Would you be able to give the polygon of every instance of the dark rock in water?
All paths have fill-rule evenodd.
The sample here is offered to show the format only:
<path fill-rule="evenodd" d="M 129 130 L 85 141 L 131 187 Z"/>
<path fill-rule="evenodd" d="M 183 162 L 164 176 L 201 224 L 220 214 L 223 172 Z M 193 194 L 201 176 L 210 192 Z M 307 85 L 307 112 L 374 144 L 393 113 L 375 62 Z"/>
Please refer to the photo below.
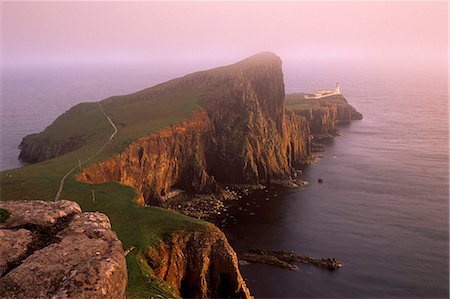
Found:
<path fill-rule="evenodd" d="M 125 298 L 125 294 L 127 282 L 127 273 L 125 257 L 121 243 L 111 228 L 109 220 L 103 213 L 82 213 L 78 204 L 68 201 L 47 202 L 43 201 L 5 201 L 0 203 L 0 207 L 12 213 L 10 218 L 0 225 L 0 298 Z"/>
<path fill-rule="evenodd" d="M 276 266 L 293 270 L 299 269 L 291 263 L 295 262 L 299 262 L 313 265 L 328 269 L 329 270 L 334 270 L 340 268 L 342 264 L 338 260 L 334 258 L 320 259 L 299 255 L 292 252 L 278 251 L 271 251 L 263 249 L 252 249 L 244 252 L 243 256 L 243 260 L 250 262 L 262 263 Z"/>
<path fill-rule="evenodd" d="M 318 143 L 312 143 L 311 146 L 311 152 L 322 152 L 326 150 L 325 145 Z"/>
<path fill-rule="evenodd" d="M 290 264 L 290 263 L 280 259 L 274 255 L 259 253 L 246 252 L 243 256 L 243 260 L 248 261 L 246 262 L 261 263 L 271 265 L 287 269 L 294 270 L 298 270 L 298 267 L 295 265 Z"/>

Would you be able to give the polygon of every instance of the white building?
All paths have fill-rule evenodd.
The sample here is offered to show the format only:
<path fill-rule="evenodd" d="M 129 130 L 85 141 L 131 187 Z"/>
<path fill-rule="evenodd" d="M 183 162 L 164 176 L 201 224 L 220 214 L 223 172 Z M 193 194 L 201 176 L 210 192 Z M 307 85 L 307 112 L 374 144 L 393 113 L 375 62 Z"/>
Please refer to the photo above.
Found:
<path fill-rule="evenodd" d="M 336 86 L 334 90 L 319 90 L 315 92 L 312 96 L 306 95 L 305 98 L 308 99 L 318 99 L 323 98 L 328 96 L 341 94 L 340 90 L 340 86 L 339 83 L 336 83 Z"/>

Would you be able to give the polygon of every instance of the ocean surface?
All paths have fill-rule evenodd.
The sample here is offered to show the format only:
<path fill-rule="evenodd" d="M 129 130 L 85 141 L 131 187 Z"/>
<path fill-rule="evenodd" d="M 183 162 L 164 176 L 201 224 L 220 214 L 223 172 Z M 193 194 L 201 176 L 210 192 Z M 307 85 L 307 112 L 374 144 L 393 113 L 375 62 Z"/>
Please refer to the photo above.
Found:
<path fill-rule="evenodd" d="M 303 168 L 304 178 L 310 183 L 304 188 L 272 188 L 255 192 L 238 203 L 231 203 L 229 211 L 235 217 L 228 220 L 223 228 L 237 252 L 252 248 L 287 250 L 315 257 L 335 257 L 343 263 L 342 268 L 333 272 L 302 264 L 297 272 L 260 264 L 240 266 L 253 295 L 261 298 L 449 298 L 449 230 L 448 95 L 446 74 L 429 71 L 409 72 L 398 70 L 371 71 L 354 68 L 344 68 L 335 70 L 306 68 L 285 63 L 284 68 L 287 92 L 309 92 L 317 89 L 332 88 L 338 80 L 342 91 L 350 103 L 364 115 L 364 119 L 341 127 L 342 136 L 326 141 L 327 149 L 319 161 Z M 96 101 L 112 95 L 129 93 L 198 69 L 189 66 L 166 68 L 107 67 L 39 68 L 31 70 L 2 71 L 0 162 L 0 170 L 20 167 L 18 146 L 24 135 L 41 131 L 59 115 L 80 101 Z M 324 184 L 317 183 L 319 177 L 324 177 Z"/>

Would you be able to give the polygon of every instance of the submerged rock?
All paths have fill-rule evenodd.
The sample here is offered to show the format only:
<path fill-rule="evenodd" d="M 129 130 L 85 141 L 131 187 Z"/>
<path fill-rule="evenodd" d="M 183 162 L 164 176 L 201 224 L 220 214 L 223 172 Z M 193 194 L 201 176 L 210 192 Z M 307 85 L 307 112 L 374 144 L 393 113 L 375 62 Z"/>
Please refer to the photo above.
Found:
<path fill-rule="evenodd" d="M 262 249 L 252 249 L 244 252 L 243 259 L 249 262 L 263 263 L 293 270 L 298 270 L 297 266 L 292 264 L 294 262 L 300 262 L 305 264 L 309 264 L 328 269 L 329 270 L 333 270 L 337 269 L 341 267 L 341 262 L 334 258 L 320 259 L 310 257 L 296 254 L 292 251 L 288 252 L 284 251 L 273 251 Z"/>

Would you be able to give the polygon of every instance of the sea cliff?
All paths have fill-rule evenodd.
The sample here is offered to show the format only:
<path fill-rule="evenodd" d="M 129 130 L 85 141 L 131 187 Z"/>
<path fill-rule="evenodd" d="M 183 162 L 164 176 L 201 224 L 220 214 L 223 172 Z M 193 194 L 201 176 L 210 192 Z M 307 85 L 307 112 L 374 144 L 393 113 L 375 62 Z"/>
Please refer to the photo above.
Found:
<path fill-rule="evenodd" d="M 306 118 L 312 135 L 318 138 L 327 138 L 340 135 L 338 127 L 339 124 L 348 123 L 354 120 L 360 120 L 363 116 L 351 105 L 350 105 L 342 94 L 335 94 L 319 99 L 309 99 L 304 97 L 304 94 L 298 94 L 295 93 L 286 95 L 286 103 L 287 109 L 297 114 Z"/>
<path fill-rule="evenodd" d="M 236 254 L 229 244 L 225 236 L 217 227 L 211 225 L 205 230 L 197 231 L 189 233 L 183 232 L 176 232 L 172 236 L 161 241 L 147 251 L 144 255 L 147 262 L 154 272 L 155 277 L 159 280 L 163 281 L 172 286 L 178 296 L 185 298 L 251 298 L 250 293 L 240 273 L 238 266 L 238 259 Z"/>
<path fill-rule="evenodd" d="M 212 92 L 203 96 L 201 102 L 202 110 L 189 119 L 167 128 L 143 137 L 130 144 L 125 150 L 109 159 L 85 167 L 77 179 L 90 183 L 113 181 L 138 188 L 143 195 L 146 204 L 160 204 L 173 187 L 195 193 L 212 192 L 216 181 L 227 184 L 250 184 L 291 183 L 295 168 L 307 161 L 310 155 L 310 144 L 308 122 L 303 118 L 286 111 L 284 99 L 284 87 L 281 61 L 277 56 L 266 53 L 248 59 L 234 65 L 209 72 L 203 72 L 180 79 L 179 85 L 190 84 L 208 86 Z"/>

